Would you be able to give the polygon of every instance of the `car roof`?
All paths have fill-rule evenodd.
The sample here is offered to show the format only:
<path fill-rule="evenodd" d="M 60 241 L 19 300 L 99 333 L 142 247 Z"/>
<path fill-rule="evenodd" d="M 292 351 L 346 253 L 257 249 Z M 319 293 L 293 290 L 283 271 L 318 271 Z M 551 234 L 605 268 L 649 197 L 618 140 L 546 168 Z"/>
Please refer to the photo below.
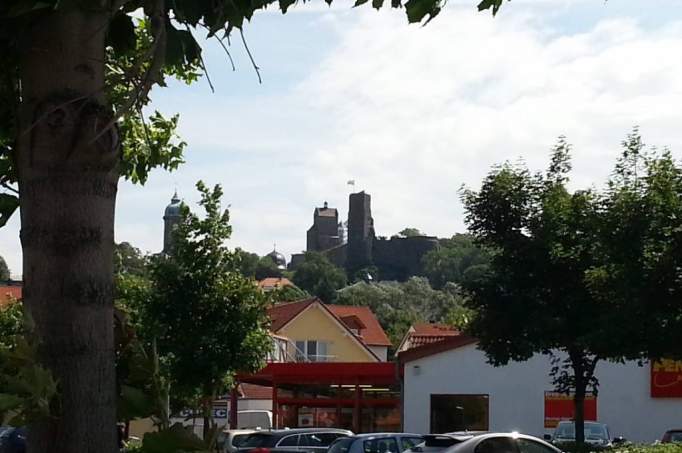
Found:
<path fill-rule="evenodd" d="M 592 421 L 584 421 L 584 425 L 595 425 L 606 426 L 606 424 L 604 423 Z M 576 421 L 569 420 L 562 420 L 557 424 L 561 425 L 565 425 L 567 424 L 574 425 Z"/>
<path fill-rule="evenodd" d="M 554 446 L 543 440 L 533 436 L 513 432 L 509 433 L 497 432 L 491 432 L 489 433 L 480 434 L 448 448 L 447 451 L 452 452 L 456 452 L 460 450 L 466 450 L 473 444 L 477 444 L 488 438 L 503 437 L 518 439 L 526 439 L 538 442 L 558 452 L 561 451 Z"/>
<path fill-rule="evenodd" d="M 369 433 L 357 434 L 350 437 L 358 439 L 363 439 L 379 437 L 418 437 L 422 438 L 423 436 L 419 434 L 407 433 L 385 432 L 381 433 Z"/>
<path fill-rule="evenodd" d="M 335 428 L 298 428 L 296 429 L 290 429 L 268 430 L 258 430 L 251 433 L 254 435 L 265 435 L 283 437 L 288 435 L 303 434 L 309 434 L 329 432 L 332 433 L 340 433 L 352 435 L 351 431 Z"/>

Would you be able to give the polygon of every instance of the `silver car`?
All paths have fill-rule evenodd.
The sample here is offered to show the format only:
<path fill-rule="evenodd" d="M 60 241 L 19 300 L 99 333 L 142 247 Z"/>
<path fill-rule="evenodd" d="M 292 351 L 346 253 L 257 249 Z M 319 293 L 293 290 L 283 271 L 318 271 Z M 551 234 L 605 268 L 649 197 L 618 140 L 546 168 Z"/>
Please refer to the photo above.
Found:
<path fill-rule="evenodd" d="M 219 440 L 219 445 L 221 445 L 222 451 L 224 453 L 236 453 L 243 442 L 252 434 L 257 430 L 241 429 L 228 430 L 230 429 L 222 431 Z"/>
<path fill-rule="evenodd" d="M 561 450 L 550 444 L 536 437 L 515 433 L 488 433 L 474 436 L 445 450 L 444 453 L 561 453 Z"/>
<path fill-rule="evenodd" d="M 362 434 L 339 439 L 334 442 L 329 448 L 328 453 L 404 453 L 418 445 L 423 444 L 424 440 L 422 436 L 417 434 L 399 433 L 373 433 L 371 434 Z"/>

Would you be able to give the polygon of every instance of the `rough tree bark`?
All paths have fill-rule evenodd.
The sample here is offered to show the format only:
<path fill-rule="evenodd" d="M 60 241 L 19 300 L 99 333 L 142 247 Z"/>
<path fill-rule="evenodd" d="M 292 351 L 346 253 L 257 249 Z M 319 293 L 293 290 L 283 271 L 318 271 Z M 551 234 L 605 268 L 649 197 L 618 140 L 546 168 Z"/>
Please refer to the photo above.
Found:
<path fill-rule="evenodd" d="M 102 133 L 112 117 L 104 96 L 104 40 L 109 17 L 104 0 L 88 2 L 90 10 L 66 10 L 52 13 L 32 25 L 22 45 L 21 77 L 22 87 L 16 157 L 20 187 L 21 239 L 23 251 L 24 301 L 35 322 L 37 335 L 41 343 L 40 358 L 51 370 L 59 385 L 59 400 L 54 408 L 55 418 L 34 423 L 29 428 L 28 453 L 116 453 L 116 410 L 113 331 L 113 241 L 114 213 L 118 176 L 119 144 L 115 127 Z"/>

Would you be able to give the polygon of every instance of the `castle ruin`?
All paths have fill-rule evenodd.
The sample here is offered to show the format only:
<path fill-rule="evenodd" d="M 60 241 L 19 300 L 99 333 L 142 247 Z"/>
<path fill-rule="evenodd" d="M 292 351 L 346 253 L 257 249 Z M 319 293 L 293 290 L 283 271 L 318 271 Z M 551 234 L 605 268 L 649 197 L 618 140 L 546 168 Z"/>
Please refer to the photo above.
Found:
<path fill-rule="evenodd" d="M 350 194 L 347 227 L 347 241 L 345 241 L 343 224 L 339 222 L 338 209 L 330 208 L 326 202 L 322 208 L 315 208 L 313 216 L 313 224 L 307 232 L 307 251 L 321 252 L 334 264 L 345 269 L 350 276 L 361 269 L 373 267 L 377 269 L 380 280 L 396 280 L 403 281 L 411 276 L 423 274 L 422 257 L 431 250 L 439 246 L 438 238 L 430 236 L 380 238 L 376 236 L 371 211 L 371 196 L 363 191 Z M 291 267 L 295 268 L 303 259 L 303 254 L 294 254 L 292 258 Z"/>

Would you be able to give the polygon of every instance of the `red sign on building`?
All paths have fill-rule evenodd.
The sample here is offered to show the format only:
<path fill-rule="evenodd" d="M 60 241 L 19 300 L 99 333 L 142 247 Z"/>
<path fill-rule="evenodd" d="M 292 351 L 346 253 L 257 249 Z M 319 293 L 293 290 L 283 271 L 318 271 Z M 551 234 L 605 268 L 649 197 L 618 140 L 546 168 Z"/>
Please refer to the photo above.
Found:
<path fill-rule="evenodd" d="M 665 359 L 651 363 L 651 397 L 656 398 L 682 398 L 682 361 Z"/>
<path fill-rule="evenodd" d="M 559 421 L 566 420 L 572 420 L 574 417 L 574 403 L 572 394 L 565 394 L 546 390 L 544 398 L 544 405 L 545 419 L 544 424 L 545 428 L 552 428 L 556 427 Z M 593 395 L 586 395 L 584 405 L 584 417 L 586 421 L 597 421 L 597 398 Z"/>

